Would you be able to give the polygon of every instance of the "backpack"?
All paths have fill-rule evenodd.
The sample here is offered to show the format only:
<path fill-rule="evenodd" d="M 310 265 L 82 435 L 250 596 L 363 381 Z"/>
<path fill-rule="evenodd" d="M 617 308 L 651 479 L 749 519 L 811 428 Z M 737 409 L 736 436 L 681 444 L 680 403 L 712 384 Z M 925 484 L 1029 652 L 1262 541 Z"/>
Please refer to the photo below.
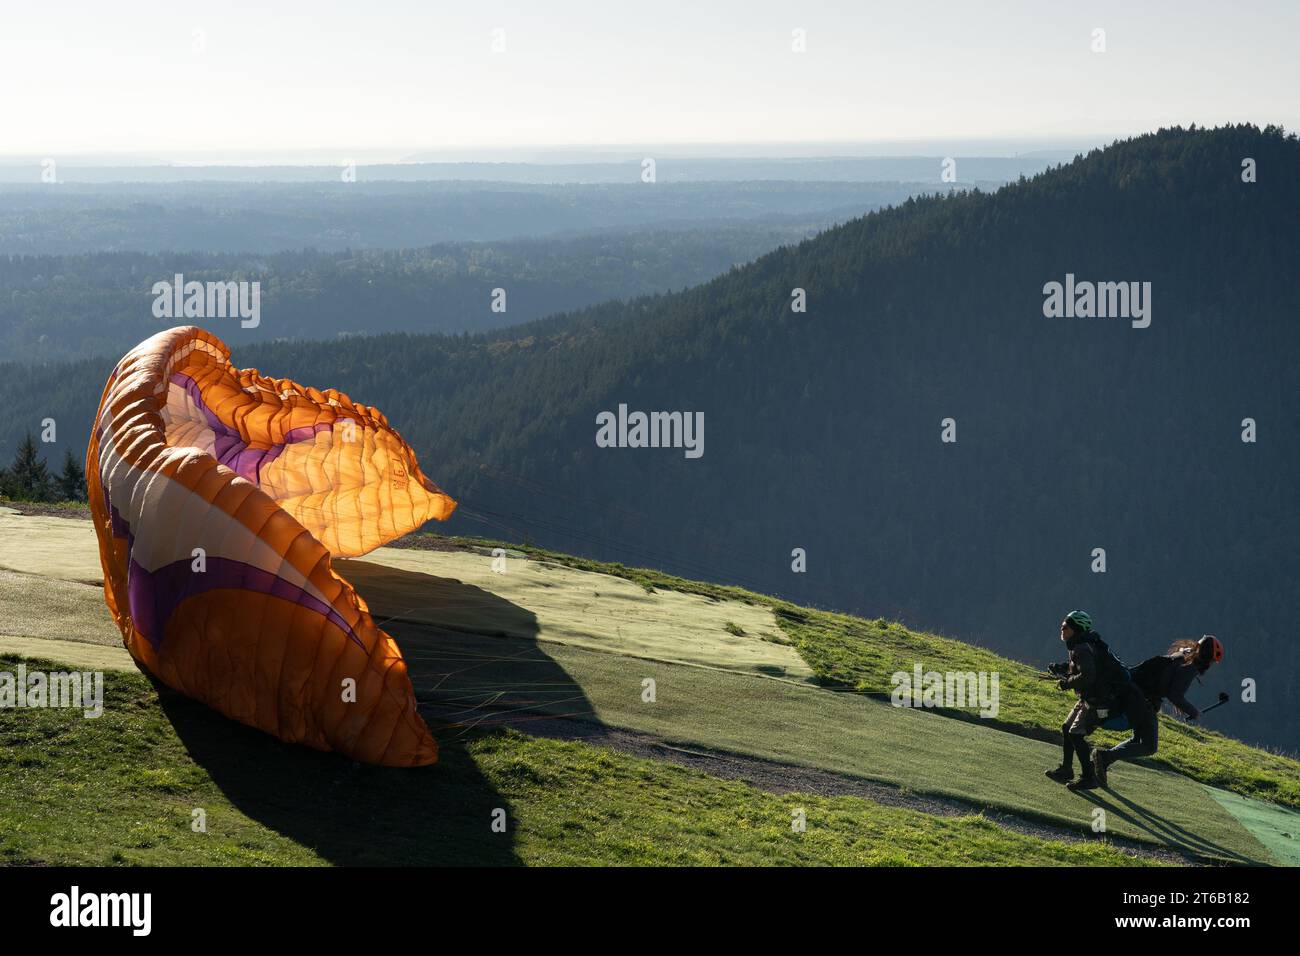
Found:
<path fill-rule="evenodd" d="M 1082 639 L 1093 646 L 1098 668 L 1098 685 L 1106 694 L 1114 695 L 1131 682 L 1130 670 L 1114 653 L 1103 639 L 1095 632 L 1088 632 Z"/>

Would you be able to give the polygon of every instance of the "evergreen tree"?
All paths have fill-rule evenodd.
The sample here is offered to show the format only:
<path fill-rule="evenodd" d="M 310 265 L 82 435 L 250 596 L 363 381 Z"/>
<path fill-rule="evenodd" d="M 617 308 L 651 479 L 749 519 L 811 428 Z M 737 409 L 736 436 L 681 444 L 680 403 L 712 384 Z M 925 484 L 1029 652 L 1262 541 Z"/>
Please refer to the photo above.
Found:
<path fill-rule="evenodd" d="M 36 443 L 29 431 L 19 447 L 9 471 L 15 497 L 24 500 L 39 501 L 48 499 L 50 492 L 50 477 L 46 463 L 39 456 Z"/>
<path fill-rule="evenodd" d="M 86 492 L 85 473 L 80 463 L 69 449 L 66 453 L 62 472 L 56 477 L 55 482 L 61 499 L 71 501 L 86 501 Z"/>

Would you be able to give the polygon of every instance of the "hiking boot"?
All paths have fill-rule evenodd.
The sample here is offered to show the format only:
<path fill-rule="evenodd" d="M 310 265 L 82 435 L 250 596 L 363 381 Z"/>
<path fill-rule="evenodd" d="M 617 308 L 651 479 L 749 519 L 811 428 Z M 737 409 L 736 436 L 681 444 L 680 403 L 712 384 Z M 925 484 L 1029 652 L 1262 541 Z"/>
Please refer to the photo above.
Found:
<path fill-rule="evenodd" d="M 1092 756 L 1092 764 L 1093 772 L 1099 783 L 1102 788 L 1108 789 L 1107 771 L 1108 767 L 1104 750 L 1097 749 Z"/>
<path fill-rule="evenodd" d="M 1074 779 L 1074 772 L 1072 766 L 1067 766 L 1063 764 L 1052 770 L 1044 771 L 1044 775 L 1051 780 L 1058 783 L 1067 784 Z"/>
<path fill-rule="evenodd" d="M 1097 778 L 1091 771 L 1077 779 L 1065 785 L 1068 789 L 1075 792 L 1079 791 L 1097 789 L 1101 785 Z M 1085 764 L 1085 769 L 1091 770 Z"/>

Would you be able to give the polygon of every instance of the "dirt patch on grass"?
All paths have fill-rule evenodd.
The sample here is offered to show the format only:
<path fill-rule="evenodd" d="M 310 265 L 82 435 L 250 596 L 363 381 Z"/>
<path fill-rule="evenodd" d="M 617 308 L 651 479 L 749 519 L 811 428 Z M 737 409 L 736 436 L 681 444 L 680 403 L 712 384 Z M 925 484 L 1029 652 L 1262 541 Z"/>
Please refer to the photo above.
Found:
<path fill-rule="evenodd" d="M 0 508 L 7 508 L 24 515 L 67 518 L 82 520 L 89 520 L 91 515 L 89 504 L 52 504 L 11 500 L 0 498 Z"/>

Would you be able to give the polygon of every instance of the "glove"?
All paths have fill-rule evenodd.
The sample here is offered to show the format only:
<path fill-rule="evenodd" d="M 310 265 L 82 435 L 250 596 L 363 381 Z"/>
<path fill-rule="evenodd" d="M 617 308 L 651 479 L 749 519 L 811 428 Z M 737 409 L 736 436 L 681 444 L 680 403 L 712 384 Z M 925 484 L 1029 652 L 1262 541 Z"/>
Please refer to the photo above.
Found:
<path fill-rule="evenodd" d="M 1068 684 L 1066 679 L 1062 678 L 1057 682 L 1057 686 L 1059 690 L 1064 690 L 1068 689 Z"/>
<path fill-rule="evenodd" d="M 1054 663 L 1047 666 L 1048 672 L 1062 677 L 1068 668 L 1068 664 Z"/>

